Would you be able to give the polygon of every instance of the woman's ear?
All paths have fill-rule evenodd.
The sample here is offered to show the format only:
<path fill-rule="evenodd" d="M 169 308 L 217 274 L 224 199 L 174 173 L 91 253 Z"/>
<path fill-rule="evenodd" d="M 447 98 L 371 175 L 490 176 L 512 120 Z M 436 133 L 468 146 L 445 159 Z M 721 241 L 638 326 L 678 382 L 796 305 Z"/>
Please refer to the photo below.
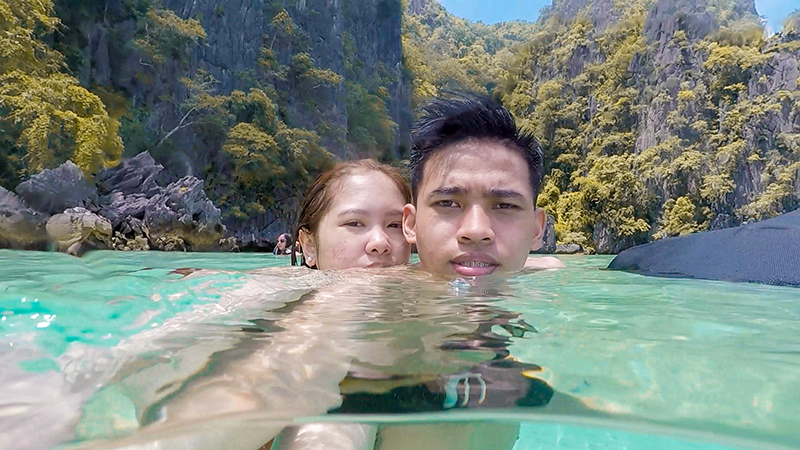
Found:
<path fill-rule="evenodd" d="M 310 267 L 315 267 L 317 263 L 317 251 L 314 239 L 310 232 L 305 229 L 299 229 L 299 237 L 300 245 L 306 265 Z"/>
<path fill-rule="evenodd" d="M 404 236 L 406 240 L 409 244 L 417 244 L 415 225 L 416 225 L 416 209 L 414 205 L 410 204 L 406 204 L 403 209 L 402 227 Z"/>

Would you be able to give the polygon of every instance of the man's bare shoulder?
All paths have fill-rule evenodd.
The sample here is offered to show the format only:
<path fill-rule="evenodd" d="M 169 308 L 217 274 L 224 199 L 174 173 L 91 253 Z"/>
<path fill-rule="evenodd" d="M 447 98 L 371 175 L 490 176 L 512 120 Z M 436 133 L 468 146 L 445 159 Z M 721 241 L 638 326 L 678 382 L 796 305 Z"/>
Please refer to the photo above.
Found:
<path fill-rule="evenodd" d="M 526 261 L 524 268 L 529 269 L 553 269 L 562 268 L 566 267 L 558 258 L 549 256 L 529 256 Z"/>

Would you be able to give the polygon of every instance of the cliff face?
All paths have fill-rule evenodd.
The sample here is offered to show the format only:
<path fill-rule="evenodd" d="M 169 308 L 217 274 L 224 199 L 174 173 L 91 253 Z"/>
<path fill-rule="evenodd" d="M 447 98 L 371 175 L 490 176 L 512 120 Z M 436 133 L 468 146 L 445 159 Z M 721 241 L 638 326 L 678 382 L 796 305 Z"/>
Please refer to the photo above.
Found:
<path fill-rule="evenodd" d="M 234 165 L 224 153 L 225 131 L 215 131 L 213 120 L 200 121 L 196 112 L 189 112 L 200 96 L 186 85 L 185 79 L 203 80 L 202 94 L 226 96 L 237 90 L 247 93 L 253 88 L 269 91 L 280 121 L 293 128 L 309 130 L 319 135 L 319 144 L 338 158 L 377 157 L 390 160 L 403 157 L 408 145 L 410 120 L 410 90 L 404 77 L 401 38 L 402 9 L 400 0 L 165 0 L 163 13 L 146 0 L 112 0 L 84 3 L 76 7 L 65 0 L 56 3 L 57 12 L 66 26 L 64 35 L 56 37 L 55 46 L 68 56 L 69 66 L 84 85 L 100 87 L 112 101 L 119 103 L 126 157 L 148 150 L 175 178 L 190 175 L 203 179 L 234 178 Z M 245 245 L 273 239 L 279 232 L 289 230 L 297 203 L 304 186 L 286 186 L 286 192 L 274 192 L 265 212 L 252 211 L 245 217 L 231 218 L 223 201 L 221 205 L 228 229 L 238 236 L 248 235 Z M 226 181 L 207 188 L 212 199 L 218 202 L 228 194 Z M 270 75 L 264 75 L 264 57 L 271 59 Z M 320 76 L 326 80 L 315 85 L 309 75 Z M 238 115 L 216 121 L 240 122 Z M 248 201 L 261 202 L 257 195 Z"/>
<path fill-rule="evenodd" d="M 538 21 L 539 28 L 518 53 L 518 66 L 500 93 L 524 126 L 542 140 L 550 173 L 541 204 L 556 216 L 558 240 L 578 242 L 601 253 L 613 253 L 647 240 L 757 220 L 800 207 L 800 96 L 798 68 L 800 36 L 791 25 L 775 36 L 765 37 L 753 0 L 708 1 L 700 0 L 555 0 Z"/>

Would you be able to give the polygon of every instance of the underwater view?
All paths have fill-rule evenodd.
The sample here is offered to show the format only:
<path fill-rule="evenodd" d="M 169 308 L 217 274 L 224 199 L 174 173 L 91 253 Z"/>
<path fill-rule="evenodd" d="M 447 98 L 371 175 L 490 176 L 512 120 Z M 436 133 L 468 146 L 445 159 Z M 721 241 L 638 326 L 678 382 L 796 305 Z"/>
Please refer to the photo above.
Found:
<path fill-rule="evenodd" d="M 312 271 L 288 267 L 288 257 L 254 254 L 90 252 L 81 259 L 58 253 L 0 250 L 0 376 L 7 387 L 0 403 L 0 448 L 260 448 L 286 425 L 353 423 L 379 427 L 387 449 L 392 439 L 408 444 L 414 435 L 454 442 L 466 433 L 484 434 L 492 442 L 510 438 L 516 449 L 673 449 L 800 448 L 800 307 L 796 288 L 737 283 L 648 277 L 604 269 L 611 258 L 604 256 L 559 256 L 566 269 L 524 272 L 506 277 L 446 281 L 406 268 L 339 271 Z M 452 388 L 441 398 L 455 406 L 446 410 L 402 402 L 407 389 L 434 384 L 445 379 Z M 532 381 L 524 396 L 512 385 L 518 378 Z"/>

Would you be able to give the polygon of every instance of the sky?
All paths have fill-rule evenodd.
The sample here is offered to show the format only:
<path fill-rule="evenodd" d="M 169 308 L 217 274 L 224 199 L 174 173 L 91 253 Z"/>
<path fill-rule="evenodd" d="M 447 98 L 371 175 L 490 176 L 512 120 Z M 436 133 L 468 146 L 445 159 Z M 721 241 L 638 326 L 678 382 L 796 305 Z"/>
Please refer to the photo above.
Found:
<path fill-rule="evenodd" d="M 487 24 L 517 19 L 527 20 L 532 22 L 536 20 L 542 7 L 550 4 L 551 0 L 438 0 L 451 14 L 474 21 L 482 21 Z M 800 0 L 755 0 L 757 10 L 760 15 L 766 18 L 769 26 L 775 31 L 780 30 L 789 14 L 800 7 Z"/>

